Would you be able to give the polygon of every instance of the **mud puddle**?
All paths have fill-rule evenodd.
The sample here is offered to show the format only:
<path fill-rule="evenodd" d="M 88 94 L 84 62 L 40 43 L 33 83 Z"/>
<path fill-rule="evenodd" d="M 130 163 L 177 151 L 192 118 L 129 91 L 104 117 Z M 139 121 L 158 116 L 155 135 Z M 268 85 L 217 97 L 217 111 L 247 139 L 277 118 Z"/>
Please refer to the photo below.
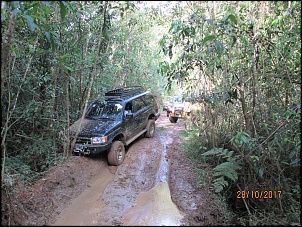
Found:
<path fill-rule="evenodd" d="M 172 203 L 169 187 L 167 182 L 161 182 L 149 191 L 141 194 L 137 197 L 137 201 L 136 205 L 125 212 L 123 221 L 124 225 L 129 226 L 178 226 L 182 223 L 180 221 L 183 217 L 183 216 L 173 202 Z"/>
<path fill-rule="evenodd" d="M 108 169 L 105 169 L 105 171 L 101 173 L 99 177 L 96 177 L 94 182 L 90 185 L 88 187 L 78 198 L 76 198 L 70 206 L 61 212 L 57 220 L 54 224 L 54 226 L 84 226 L 95 225 L 98 221 L 99 217 L 98 216 L 99 211 L 103 206 L 97 201 L 99 197 L 103 192 L 109 182 L 113 179 L 114 175 L 110 173 Z"/>

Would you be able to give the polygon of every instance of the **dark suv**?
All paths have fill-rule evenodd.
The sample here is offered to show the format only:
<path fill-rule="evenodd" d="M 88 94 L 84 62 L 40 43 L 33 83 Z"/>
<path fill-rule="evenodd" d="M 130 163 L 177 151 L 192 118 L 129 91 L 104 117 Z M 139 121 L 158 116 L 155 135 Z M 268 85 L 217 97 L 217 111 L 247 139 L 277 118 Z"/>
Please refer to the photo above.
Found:
<path fill-rule="evenodd" d="M 125 157 L 125 147 L 143 134 L 149 138 L 153 137 L 155 130 L 155 122 L 159 117 L 160 115 L 157 104 L 153 95 L 139 86 L 116 89 L 105 93 L 105 100 L 94 100 L 89 106 L 87 110 L 81 126 L 81 129 L 77 138 L 73 151 L 74 154 L 95 154 L 108 151 L 108 161 L 110 165 L 120 165 L 123 161 Z M 72 139 L 76 133 L 78 127 L 80 123 L 80 119 L 70 126 L 70 135 Z"/>

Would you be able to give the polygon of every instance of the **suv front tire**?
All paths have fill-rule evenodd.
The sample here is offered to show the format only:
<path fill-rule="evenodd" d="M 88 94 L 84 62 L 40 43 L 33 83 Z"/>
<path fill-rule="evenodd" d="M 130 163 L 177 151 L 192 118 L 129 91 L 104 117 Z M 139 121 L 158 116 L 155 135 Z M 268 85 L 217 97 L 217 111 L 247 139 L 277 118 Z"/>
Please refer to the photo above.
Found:
<path fill-rule="evenodd" d="M 176 123 L 178 119 L 178 117 L 169 117 L 169 121 L 172 123 Z"/>
<path fill-rule="evenodd" d="M 114 165 L 117 166 L 121 164 L 125 158 L 125 149 L 124 144 L 120 141 L 113 141 L 113 142 L 108 154 L 108 161 L 110 165 Z"/>

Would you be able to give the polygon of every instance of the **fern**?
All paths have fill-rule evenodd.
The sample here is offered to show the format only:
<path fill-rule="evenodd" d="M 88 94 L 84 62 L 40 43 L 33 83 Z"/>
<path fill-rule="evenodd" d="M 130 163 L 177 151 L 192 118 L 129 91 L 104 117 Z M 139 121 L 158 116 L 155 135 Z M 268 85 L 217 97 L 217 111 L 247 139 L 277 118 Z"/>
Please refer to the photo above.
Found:
<path fill-rule="evenodd" d="M 214 178 L 213 183 L 211 189 L 212 189 L 216 192 L 214 193 L 218 193 L 221 192 L 224 188 L 228 186 L 228 182 L 225 180 L 223 176 L 220 177 L 215 179 Z"/>
<path fill-rule="evenodd" d="M 213 189 L 216 193 L 221 192 L 224 188 L 228 186 L 229 184 L 226 178 L 232 180 L 230 181 L 236 182 L 238 179 L 238 175 L 237 171 L 241 169 L 241 167 L 236 156 L 234 155 L 234 151 L 230 151 L 226 149 L 218 148 L 214 148 L 202 154 L 204 156 L 210 156 L 208 155 L 218 156 L 222 157 L 225 161 L 219 164 L 214 168 L 213 169 L 214 172 L 213 177 L 216 177 L 213 181 L 212 187 Z"/>
<path fill-rule="evenodd" d="M 202 154 L 202 156 L 216 155 L 221 156 L 223 157 L 221 158 L 225 158 L 228 160 L 226 161 L 231 161 L 235 158 L 233 157 L 232 157 L 234 153 L 234 151 L 229 151 L 228 149 L 218 148 L 214 148 Z"/>
<path fill-rule="evenodd" d="M 224 162 L 218 165 L 213 169 L 215 172 L 213 176 L 223 176 L 227 177 L 233 181 L 237 181 L 238 177 L 237 170 L 241 169 L 240 168 L 240 166 L 235 162 Z"/>
<path fill-rule="evenodd" d="M 224 149 L 220 148 L 214 148 L 202 154 L 203 156 L 214 155 L 221 155 L 221 154 L 224 150 Z M 228 149 L 225 149 L 225 151 L 226 150 Z"/>

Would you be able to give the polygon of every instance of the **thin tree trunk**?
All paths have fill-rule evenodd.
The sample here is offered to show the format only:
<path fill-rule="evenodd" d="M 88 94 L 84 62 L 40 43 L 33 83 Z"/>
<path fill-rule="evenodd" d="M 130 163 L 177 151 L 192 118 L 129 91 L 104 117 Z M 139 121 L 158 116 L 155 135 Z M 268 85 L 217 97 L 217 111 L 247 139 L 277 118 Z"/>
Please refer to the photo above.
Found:
<path fill-rule="evenodd" d="M 15 17 L 12 10 L 11 12 L 10 12 L 10 13 L 7 30 L 6 35 L 4 38 L 4 39 L 1 51 L 1 103 L 2 101 L 3 93 L 5 81 L 5 76 L 7 65 L 7 64 L 9 57 L 10 44 L 11 44 L 12 37 L 14 26 Z"/>
<path fill-rule="evenodd" d="M 69 97 L 69 76 L 67 75 L 65 79 L 66 95 L 66 107 L 67 127 L 69 127 L 70 123 L 70 111 L 69 104 L 70 106 Z M 64 150 L 64 155 L 67 155 L 72 152 L 70 150 L 69 152 L 70 135 L 68 132 L 66 136 L 67 136 L 66 141 L 64 141 L 64 148 L 63 146 Z"/>
<path fill-rule="evenodd" d="M 245 130 L 249 133 L 251 132 L 250 127 L 250 120 L 247 112 L 247 108 L 245 98 L 245 94 L 244 90 L 245 86 L 244 78 L 242 78 L 244 77 L 240 78 L 240 83 L 239 81 L 240 88 L 239 93 L 240 91 L 240 98 L 242 110 L 244 118 L 245 124 Z"/>

